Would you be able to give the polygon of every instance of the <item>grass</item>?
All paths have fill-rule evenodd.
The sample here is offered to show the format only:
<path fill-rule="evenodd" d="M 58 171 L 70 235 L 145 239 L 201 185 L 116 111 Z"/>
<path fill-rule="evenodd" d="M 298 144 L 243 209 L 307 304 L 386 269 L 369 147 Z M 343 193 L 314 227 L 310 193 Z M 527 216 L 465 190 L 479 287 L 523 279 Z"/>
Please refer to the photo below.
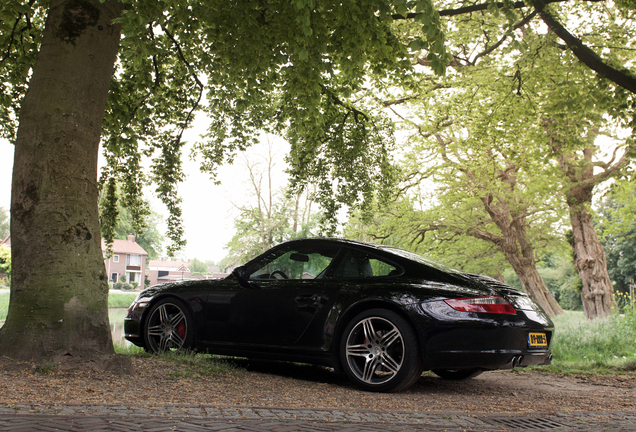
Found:
<path fill-rule="evenodd" d="M 108 306 L 110 308 L 128 308 L 135 299 L 138 293 L 134 292 L 127 292 L 109 291 Z M 8 307 L 10 294 L 8 292 L 0 293 L 0 321 L 5 320 L 8 311 Z"/>
<path fill-rule="evenodd" d="M 200 354 L 189 351 L 185 352 L 173 353 L 171 352 L 165 353 L 160 356 L 163 360 L 168 361 L 178 366 L 177 371 L 170 374 L 176 377 L 191 377 L 196 375 L 207 376 L 215 374 L 231 372 L 239 368 L 226 358 L 208 354 Z"/>
<path fill-rule="evenodd" d="M 128 308 L 136 298 L 138 293 L 136 292 L 126 292 L 111 290 L 110 292 L 109 290 L 108 305 L 109 308 Z"/>
<path fill-rule="evenodd" d="M 0 321 L 5 320 L 8 311 L 9 299 L 10 296 L 9 293 L 0 293 Z"/>
<path fill-rule="evenodd" d="M 175 353 L 170 352 L 159 355 L 162 360 L 170 362 L 177 366 L 171 375 L 177 377 L 209 376 L 210 375 L 229 372 L 239 369 L 236 365 L 232 363 L 226 358 L 208 354 L 201 354 L 189 351 Z M 116 353 L 138 358 L 142 358 L 155 357 L 143 349 L 134 345 L 126 345 L 115 343 L 115 350 Z"/>
<path fill-rule="evenodd" d="M 567 311 L 563 314 L 554 318 L 555 332 L 551 346 L 554 356 L 552 365 L 548 367 L 542 367 L 538 369 L 565 374 L 622 374 L 636 371 L 636 311 L 628 309 L 624 314 L 614 314 L 606 318 L 590 320 L 585 319 L 582 312 Z"/>

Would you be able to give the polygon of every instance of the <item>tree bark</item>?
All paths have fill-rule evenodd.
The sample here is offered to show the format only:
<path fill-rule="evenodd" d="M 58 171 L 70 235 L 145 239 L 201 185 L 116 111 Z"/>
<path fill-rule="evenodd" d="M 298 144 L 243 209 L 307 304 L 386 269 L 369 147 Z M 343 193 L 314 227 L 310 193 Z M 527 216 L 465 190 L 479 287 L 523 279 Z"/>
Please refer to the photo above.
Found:
<path fill-rule="evenodd" d="M 526 257 L 516 251 L 517 247 L 513 246 L 513 248 L 509 248 L 503 247 L 504 254 L 511 265 L 516 274 L 519 278 L 524 288 L 528 293 L 544 310 L 551 318 L 564 312 L 554 297 L 549 291 L 537 269 L 534 257 Z"/>
<path fill-rule="evenodd" d="M 52 0 L 41 46 L 26 96 L 22 102 L 16 143 L 12 185 L 11 226 L 13 276 L 8 314 L 5 324 L 0 331 L 0 351 L 4 356 L 25 360 L 41 360 L 72 357 L 76 360 L 108 356 L 114 353 L 108 318 L 108 285 L 102 253 L 98 209 L 97 160 L 103 115 L 120 39 L 121 26 L 112 24 L 112 20 L 121 14 L 122 4 L 114 1 L 102 3 L 97 0 Z"/>
<path fill-rule="evenodd" d="M 593 134 L 589 139 L 591 144 L 584 149 L 581 156 L 572 155 L 563 153 L 559 156 L 559 163 L 564 174 L 569 180 L 569 184 L 565 189 L 565 195 L 569 210 L 573 237 L 572 246 L 575 257 L 575 267 L 579 273 L 582 284 L 581 296 L 586 318 L 590 319 L 606 316 L 610 314 L 614 305 L 613 286 L 608 272 L 605 252 L 595 232 L 592 216 L 588 210 L 591 207 L 594 187 L 620 170 L 627 162 L 626 153 L 615 164 L 606 166 L 602 173 L 594 174 L 593 153 Z M 560 150 L 557 144 L 553 143 L 554 150 Z"/>
<path fill-rule="evenodd" d="M 564 312 L 554 297 L 549 291 L 536 267 L 535 252 L 528 238 L 526 216 L 524 212 L 527 207 L 521 198 L 516 197 L 512 194 L 497 194 L 487 193 L 482 199 L 485 211 L 501 232 L 501 236 L 490 235 L 490 241 L 497 245 L 513 268 L 527 292 L 544 310 L 551 317 Z M 506 185 L 511 193 L 516 189 L 516 167 L 510 163 L 505 170 L 500 170 L 497 174 L 499 181 Z"/>
<path fill-rule="evenodd" d="M 595 232 L 592 217 L 585 206 L 576 206 L 570 205 L 570 215 L 574 241 L 572 245 L 575 257 L 575 267 L 578 271 L 583 285 L 581 295 L 585 317 L 589 319 L 606 316 L 610 314 L 614 305 L 613 286 L 607 270 L 606 256 L 603 248 Z"/>

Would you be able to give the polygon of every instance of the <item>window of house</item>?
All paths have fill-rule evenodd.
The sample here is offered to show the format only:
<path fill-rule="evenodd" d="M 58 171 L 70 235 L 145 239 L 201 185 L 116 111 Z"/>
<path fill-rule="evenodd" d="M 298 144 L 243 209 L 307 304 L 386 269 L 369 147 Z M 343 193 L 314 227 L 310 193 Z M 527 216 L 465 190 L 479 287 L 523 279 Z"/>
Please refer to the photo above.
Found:
<path fill-rule="evenodd" d="M 126 278 L 128 283 L 132 283 L 135 282 L 139 283 L 141 280 L 141 273 L 137 272 L 126 272 Z"/>
<path fill-rule="evenodd" d="M 119 255 L 115 255 L 117 254 L 113 255 L 113 262 L 119 262 Z"/>
<path fill-rule="evenodd" d="M 133 266 L 141 266 L 141 255 L 133 254 L 128 254 L 127 257 L 126 265 Z"/>

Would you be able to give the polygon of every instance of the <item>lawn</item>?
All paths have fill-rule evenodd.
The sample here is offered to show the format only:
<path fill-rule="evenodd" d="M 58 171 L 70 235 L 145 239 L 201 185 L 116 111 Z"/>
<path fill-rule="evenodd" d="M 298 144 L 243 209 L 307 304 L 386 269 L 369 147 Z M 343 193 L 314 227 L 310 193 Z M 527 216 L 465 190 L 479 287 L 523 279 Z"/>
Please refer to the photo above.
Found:
<path fill-rule="evenodd" d="M 589 321 L 585 319 L 582 312 L 567 311 L 563 314 L 554 318 L 555 332 L 551 347 L 554 354 L 553 365 L 546 369 L 563 373 L 619 373 L 627 371 L 636 371 L 636 311 L 627 309 L 626 313 L 620 314 L 616 313 L 606 318 L 602 318 Z"/>
<path fill-rule="evenodd" d="M 138 293 L 133 292 L 109 291 L 108 308 L 128 308 L 135 299 Z M 10 296 L 8 292 L 0 293 L 0 321 L 5 320 L 7 315 L 9 300 L 9 296 Z"/>

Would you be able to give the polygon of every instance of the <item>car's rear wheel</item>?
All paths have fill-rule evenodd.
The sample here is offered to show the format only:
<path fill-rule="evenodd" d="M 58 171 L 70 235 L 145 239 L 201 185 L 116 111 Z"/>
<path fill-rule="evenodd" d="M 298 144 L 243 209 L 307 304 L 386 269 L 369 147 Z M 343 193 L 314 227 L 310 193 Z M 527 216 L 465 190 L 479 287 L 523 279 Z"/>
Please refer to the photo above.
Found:
<path fill-rule="evenodd" d="M 177 299 L 163 299 L 152 306 L 148 313 L 148 317 L 145 321 L 144 330 L 144 340 L 146 349 L 151 352 L 156 353 L 161 353 L 169 351 L 178 351 L 192 348 L 194 337 L 194 327 L 193 320 L 187 306 L 181 301 Z"/>
<path fill-rule="evenodd" d="M 343 368 L 348 377 L 360 387 L 368 391 L 387 392 L 394 392 L 404 390 L 414 384 L 421 375 L 423 367 L 416 334 L 411 325 L 397 313 L 383 309 L 371 309 L 357 315 L 345 328 L 340 347 L 340 355 Z"/>
<path fill-rule="evenodd" d="M 450 369 L 436 369 L 432 370 L 432 372 L 444 379 L 451 380 L 463 380 L 472 378 L 479 375 L 484 371 L 481 369 L 474 368 L 470 369 L 460 369 L 456 370 Z"/>

